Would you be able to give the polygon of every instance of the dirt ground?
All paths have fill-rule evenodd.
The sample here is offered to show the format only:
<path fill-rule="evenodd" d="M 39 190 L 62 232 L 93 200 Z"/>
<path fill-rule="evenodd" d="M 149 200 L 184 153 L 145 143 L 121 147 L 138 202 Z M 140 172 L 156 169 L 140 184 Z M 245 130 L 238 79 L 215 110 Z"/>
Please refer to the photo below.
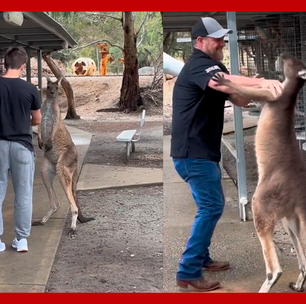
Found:
<path fill-rule="evenodd" d="M 140 116 L 141 109 L 137 112 L 132 112 L 127 115 L 124 113 L 114 111 L 100 112 L 100 110 L 111 109 L 115 108 L 120 96 L 120 91 L 122 83 L 122 76 L 92 76 L 80 77 L 67 76 L 66 78 L 69 82 L 74 92 L 75 103 L 77 110 L 77 114 L 81 116 L 85 120 L 92 120 L 96 119 L 102 121 L 106 119 L 122 118 Z M 144 103 L 144 107 L 147 111 L 146 116 L 156 115 L 162 117 L 162 87 L 158 90 L 151 90 L 147 88 L 152 84 L 153 76 L 139 76 L 139 82 L 141 93 Z M 67 99 L 64 91 L 60 85 L 59 90 L 59 100 L 61 104 L 63 117 L 65 117 L 67 106 Z M 42 80 L 43 92 L 43 100 L 45 99 L 46 79 L 44 76 Z M 37 78 L 33 77 L 31 82 L 36 85 L 38 84 Z M 51 80 L 55 82 L 56 78 L 50 76 Z"/>
<path fill-rule="evenodd" d="M 256 160 L 254 146 L 256 127 L 248 129 L 245 129 L 243 133 L 244 137 L 244 145 L 246 169 L 246 180 L 248 195 L 248 200 L 250 201 L 257 185 L 258 177 Z M 274 232 L 274 241 L 280 253 L 296 259 L 296 255 L 289 238 L 289 237 L 279 222 Z M 164 134 L 171 135 L 171 121 L 172 113 L 171 115 L 172 108 L 171 106 L 172 90 L 175 80 L 175 78 L 164 83 L 164 90 L 163 94 L 164 98 Z M 222 151 L 223 155 L 223 165 L 226 171 L 237 186 L 237 171 L 236 160 L 226 147 L 223 147 Z M 232 121 L 234 120 L 233 111 L 233 107 L 225 108 L 224 122 Z M 230 142 L 233 147 L 235 147 L 235 134 L 232 133 L 224 136 Z M 243 109 L 243 117 L 251 115 L 249 110 L 247 109 Z"/>
<path fill-rule="evenodd" d="M 69 212 L 65 224 L 65 226 L 45 292 L 161 292 L 163 281 L 163 250 L 162 246 L 163 194 L 162 186 L 148 186 L 142 187 L 86 191 L 79 191 L 78 196 L 85 216 L 94 214 L 96 220 L 83 224 L 78 223 L 79 227 L 77 235 L 71 239 L 67 234 L 71 219 Z M 149 91 L 153 98 L 145 98 L 146 120 L 142 138 L 136 145 L 136 150 L 127 164 L 125 160 L 125 144 L 120 149 L 114 138 L 125 128 L 136 128 L 140 125 L 141 109 L 134 113 L 125 114 L 118 112 L 96 112 L 101 109 L 113 108 L 120 95 L 122 77 L 69 77 L 68 79 L 74 90 L 77 114 L 81 116 L 81 120 L 65 120 L 66 124 L 94 134 L 83 163 L 152 168 L 162 168 L 162 147 L 163 143 L 162 110 L 162 91 Z M 140 85 L 143 89 L 142 96 L 149 92 L 144 88 L 151 83 L 152 77 L 140 76 Z M 60 100 L 63 106 L 62 113 L 65 117 L 65 94 L 60 91 Z"/>
<path fill-rule="evenodd" d="M 90 214 L 97 215 L 95 220 L 79 226 L 77 235 L 72 239 L 67 236 L 70 223 L 70 216 L 67 217 L 62 237 L 47 285 L 46 292 L 101 292 L 105 293 L 120 292 L 162 292 L 163 280 L 163 254 L 162 239 L 163 195 L 162 187 L 154 187 L 100 190 L 86 192 L 81 190 L 78 195 L 85 215 Z"/>

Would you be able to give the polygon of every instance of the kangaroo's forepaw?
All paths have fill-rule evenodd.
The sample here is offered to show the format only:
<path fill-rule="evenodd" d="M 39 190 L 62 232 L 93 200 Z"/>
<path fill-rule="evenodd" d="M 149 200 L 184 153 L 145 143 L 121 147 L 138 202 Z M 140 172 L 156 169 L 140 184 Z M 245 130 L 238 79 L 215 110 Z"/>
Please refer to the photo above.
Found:
<path fill-rule="evenodd" d="M 34 226 L 41 226 L 45 224 L 46 223 L 44 223 L 41 221 L 34 221 L 34 223 L 33 221 L 31 225 Z"/>
<path fill-rule="evenodd" d="M 53 145 L 52 139 L 48 138 L 50 139 L 47 139 L 44 143 L 44 148 L 46 152 L 50 151 L 52 149 L 52 145 Z"/>
<path fill-rule="evenodd" d="M 297 288 L 295 283 L 294 282 L 290 282 L 289 285 L 290 289 L 292 289 L 294 291 L 299 292 L 303 292 L 304 291 L 303 287 Z"/>
<path fill-rule="evenodd" d="M 220 84 L 224 84 L 225 83 L 230 81 L 226 79 L 225 79 L 223 74 L 221 73 L 216 73 L 212 78 L 212 80 Z"/>
<path fill-rule="evenodd" d="M 48 152 L 52 149 L 52 145 L 48 146 L 50 145 L 44 145 L 45 151 Z"/>

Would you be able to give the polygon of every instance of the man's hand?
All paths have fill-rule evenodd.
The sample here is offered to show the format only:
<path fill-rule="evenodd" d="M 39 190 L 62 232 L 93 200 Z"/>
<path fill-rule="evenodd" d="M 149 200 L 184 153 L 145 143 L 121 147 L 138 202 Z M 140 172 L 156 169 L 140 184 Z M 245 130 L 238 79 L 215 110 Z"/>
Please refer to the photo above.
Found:
<path fill-rule="evenodd" d="M 282 94 L 283 90 L 283 83 L 277 80 L 267 79 L 263 79 L 262 82 L 261 87 L 270 91 L 275 98 L 276 99 Z"/>

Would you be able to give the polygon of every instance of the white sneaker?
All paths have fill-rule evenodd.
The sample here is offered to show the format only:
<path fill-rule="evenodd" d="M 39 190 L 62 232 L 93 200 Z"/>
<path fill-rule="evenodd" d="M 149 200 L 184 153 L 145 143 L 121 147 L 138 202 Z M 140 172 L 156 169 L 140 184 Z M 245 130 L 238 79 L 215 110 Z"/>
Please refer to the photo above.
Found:
<path fill-rule="evenodd" d="M 16 248 L 18 252 L 27 252 L 28 250 L 27 239 L 23 238 L 18 241 L 16 237 L 13 241 L 12 246 L 15 250 Z"/>
<path fill-rule="evenodd" d="M 1 238 L 0 241 L 0 252 L 4 251 L 6 248 L 5 243 L 1 242 Z"/>

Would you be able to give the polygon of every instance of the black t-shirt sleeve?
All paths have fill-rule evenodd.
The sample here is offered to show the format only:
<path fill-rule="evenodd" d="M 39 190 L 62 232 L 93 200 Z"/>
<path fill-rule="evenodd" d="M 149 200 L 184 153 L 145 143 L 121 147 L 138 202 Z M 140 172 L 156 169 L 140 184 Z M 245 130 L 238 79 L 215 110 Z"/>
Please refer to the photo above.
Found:
<path fill-rule="evenodd" d="M 33 85 L 32 90 L 31 94 L 32 98 L 31 110 L 37 110 L 41 108 L 41 104 L 39 99 L 38 96 L 38 91 L 36 87 L 34 86 Z"/>
<path fill-rule="evenodd" d="M 228 74 L 228 72 L 225 66 L 221 63 L 219 63 L 213 60 L 197 60 L 199 61 L 194 61 L 190 69 L 190 81 L 194 83 L 198 86 L 203 90 L 205 90 L 209 81 L 215 74 L 219 72 L 223 72 Z"/>

